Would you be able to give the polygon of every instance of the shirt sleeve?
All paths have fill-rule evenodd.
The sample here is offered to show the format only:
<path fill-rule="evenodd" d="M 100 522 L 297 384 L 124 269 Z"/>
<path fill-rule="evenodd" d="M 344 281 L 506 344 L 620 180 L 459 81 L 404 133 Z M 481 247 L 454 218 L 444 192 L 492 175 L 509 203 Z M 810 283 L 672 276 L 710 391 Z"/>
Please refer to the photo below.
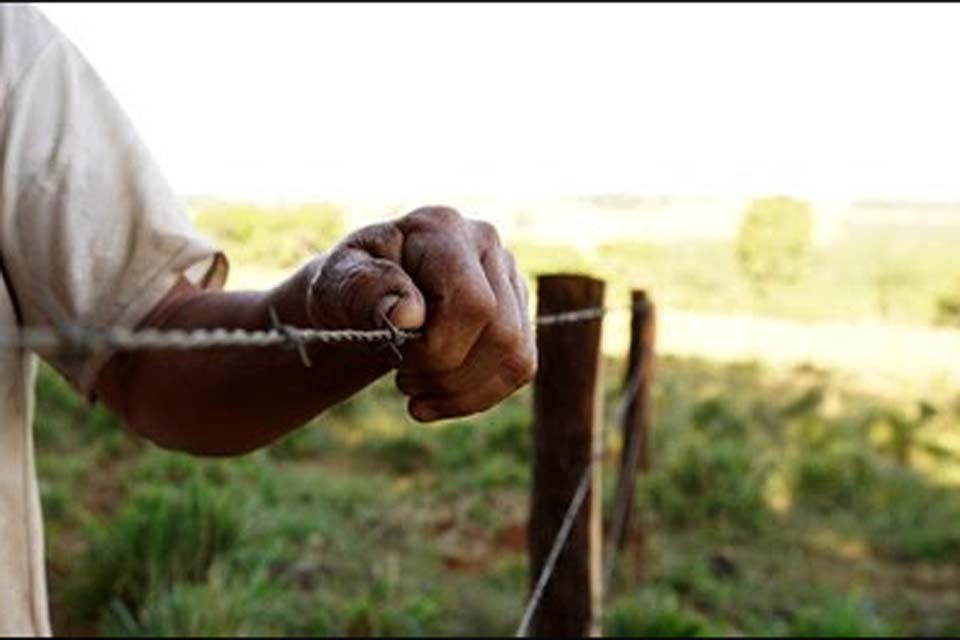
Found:
<path fill-rule="evenodd" d="M 97 73 L 73 44 L 37 12 L 31 16 L 32 28 L 43 33 L 19 34 L 26 42 L 44 42 L 19 70 L 3 69 L 5 84 L 0 105 L 0 259 L 19 311 L 21 325 L 52 326 L 51 302 L 76 323 L 93 327 L 135 327 L 182 276 L 206 288 L 220 288 L 227 279 L 226 257 L 192 228 L 188 217 L 132 125 Z M 83 394 L 89 398 L 98 372 L 111 354 L 100 353 L 74 360 L 40 353 Z M 2 43 L 5 51 L 12 47 L 9 41 Z"/>

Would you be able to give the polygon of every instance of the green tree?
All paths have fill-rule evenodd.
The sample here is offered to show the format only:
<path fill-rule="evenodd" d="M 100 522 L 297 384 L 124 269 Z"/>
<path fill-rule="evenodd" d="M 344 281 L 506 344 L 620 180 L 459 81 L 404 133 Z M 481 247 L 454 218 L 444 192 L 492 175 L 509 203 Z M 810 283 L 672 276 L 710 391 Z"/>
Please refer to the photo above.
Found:
<path fill-rule="evenodd" d="M 812 241 L 812 217 L 807 203 L 786 197 L 771 197 L 754 200 L 747 209 L 739 233 L 736 246 L 737 257 L 742 271 L 758 293 L 765 296 L 771 286 L 791 284 L 799 280 L 805 269 Z"/>
<path fill-rule="evenodd" d="M 960 281 L 958 281 L 952 290 L 943 293 L 936 302 L 936 310 L 934 320 L 935 324 L 946 327 L 960 328 Z"/>

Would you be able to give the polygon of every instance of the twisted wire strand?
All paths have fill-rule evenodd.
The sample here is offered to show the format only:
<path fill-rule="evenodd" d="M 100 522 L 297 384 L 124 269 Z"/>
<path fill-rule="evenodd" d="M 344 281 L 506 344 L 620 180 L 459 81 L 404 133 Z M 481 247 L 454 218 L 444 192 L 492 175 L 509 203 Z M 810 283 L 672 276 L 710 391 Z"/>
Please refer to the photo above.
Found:
<path fill-rule="evenodd" d="M 120 328 L 98 329 L 79 329 L 68 333 L 46 328 L 32 328 L 28 327 L 16 332 L 0 332 L 0 348 L 41 349 L 55 348 L 66 344 L 82 346 L 94 350 L 142 350 L 165 349 L 184 350 L 229 347 L 265 347 L 283 345 L 292 341 L 305 343 L 368 342 L 381 342 L 393 340 L 396 336 L 389 330 L 325 330 L 292 328 L 251 331 L 238 329 L 159 330 L 149 329 L 134 331 Z M 417 332 L 398 330 L 398 334 L 404 339 L 414 339 L 420 336 Z"/>
<path fill-rule="evenodd" d="M 152 329 L 134 330 L 116 327 L 106 328 L 91 328 L 73 324 L 65 324 L 59 327 L 25 327 L 10 331 L 0 331 L 0 349 L 20 349 L 40 351 L 62 349 L 81 351 L 184 350 L 241 347 L 299 346 L 314 343 L 392 343 L 397 346 L 422 337 L 420 332 L 392 328 L 369 330 L 348 329 L 334 330 L 295 327 L 276 324 L 274 328 L 267 330 L 226 329 L 162 330 Z M 624 310 L 618 307 L 595 307 L 535 317 L 536 325 L 543 326 L 583 322 L 603 317 L 607 313 Z"/>
<path fill-rule="evenodd" d="M 535 587 L 525 607 L 522 618 L 515 633 L 515 637 L 525 637 L 528 632 L 529 626 L 542 598 L 544 592 L 566 543 L 576 518 L 583 504 L 590 486 L 590 480 L 595 462 L 606 452 L 602 452 L 592 456 L 582 473 L 576 489 L 543 567 L 540 573 Z"/>
<path fill-rule="evenodd" d="M 185 330 L 129 329 L 117 327 L 91 328 L 61 320 L 56 328 L 44 327 L 26 327 L 0 332 L 0 349 L 44 351 L 49 350 L 66 350 L 72 353 L 108 351 L 159 350 L 193 350 L 232 347 L 282 347 L 299 349 L 305 365 L 309 366 L 303 347 L 311 343 L 386 343 L 398 347 L 406 341 L 421 338 L 421 332 L 398 329 L 391 326 L 387 329 L 363 330 L 354 329 L 328 330 L 282 325 L 273 314 L 273 328 L 266 330 L 250 330 L 221 328 Z M 535 587 L 527 603 L 516 636 L 525 636 L 567 541 L 574 522 L 584 502 L 595 463 L 607 453 L 605 448 L 592 456 L 584 470 Z M 611 313 L 634 310 L 632 306 L 618 307 L 593 307 L 537 316 L 534 321 L 537 326 L 549 326 L 585 322 L 602 318 Z M 620 410 L 631 400 L 623 399 Z M 604 438 L 610 426 L 604 425 Z M 636 393 L 636 386 L 629 391 L 631 395 Z"/>
<path fill-rule="evenodd" d="M 535 587 L 528 600 L 520 623 L 515 633 L 515 637 L 526 637 L 531 621 L 538 608 L 547 585 L 553 574 L 560 556 L 565 546 L 574 522 L 583 504 L 595 464 L 609 453 L 607 442 L 611 426 L 607 421 L 601 430 L 602 448 L 591 457 L 583 471 L 574 494 L 570 502 L 547 559 L 542 568 Z M 620 423 L 627 407 L 634 401 L 641 386 L 639 374 L 635 374 L 630 381 L 626 392 L 615 409 L 616 424 Z M 612 555 L 614 551 L 608 539 L 605 545 L 604 555 L 608 558 L 603 577 L 604 591 L 608 585 L 612 567 Z M 633 307 L 625 307 L 629 311 Z M 618 309 L 607 309 L 613 311 Z"/>

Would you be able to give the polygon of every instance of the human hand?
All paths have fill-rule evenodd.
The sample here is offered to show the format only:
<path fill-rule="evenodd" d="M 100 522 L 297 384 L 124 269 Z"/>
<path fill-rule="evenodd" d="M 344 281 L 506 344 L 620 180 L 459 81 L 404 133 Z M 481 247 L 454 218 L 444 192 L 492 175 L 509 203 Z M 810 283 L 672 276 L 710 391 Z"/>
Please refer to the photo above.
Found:
<path fill-rule="evenodd" d="M 396 221 L 359 228 L 331 250 L 309 285 L 306 312 L 316 326 L 328 328 L 383 328 L 383 316 L 400 329 L 420 330 L 424 337 L 404 344 L 396 378 L 397 387 L 410 398 L 407 411 L 416 419 L 425 422 L 487 410 L 529 382 L 536 371 L 537 353 L 528 312 L 528 292 L 522 278 L 517 274 L 513 256 L 502 246 L 495 228 L 487 222 L 466 219 L 453 208 L 434 206 L 419 208 Z"/>

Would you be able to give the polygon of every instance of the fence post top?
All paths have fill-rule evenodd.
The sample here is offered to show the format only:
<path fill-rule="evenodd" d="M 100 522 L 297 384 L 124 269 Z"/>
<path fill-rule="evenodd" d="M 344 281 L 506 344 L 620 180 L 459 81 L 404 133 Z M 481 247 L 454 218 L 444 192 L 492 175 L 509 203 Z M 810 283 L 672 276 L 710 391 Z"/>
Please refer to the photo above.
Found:
<path fill-rule="evenodd" d="M 576 273 L 551 273 L 547 274 L 541 274 L 537 276 L 538 285 L 548 285 L 554 283 L 566 282 L 575 283 L 581 283 L 585 284 L 590 283 L 596 286 L 603 286 L 605 281 L 593 276 Z"/>

